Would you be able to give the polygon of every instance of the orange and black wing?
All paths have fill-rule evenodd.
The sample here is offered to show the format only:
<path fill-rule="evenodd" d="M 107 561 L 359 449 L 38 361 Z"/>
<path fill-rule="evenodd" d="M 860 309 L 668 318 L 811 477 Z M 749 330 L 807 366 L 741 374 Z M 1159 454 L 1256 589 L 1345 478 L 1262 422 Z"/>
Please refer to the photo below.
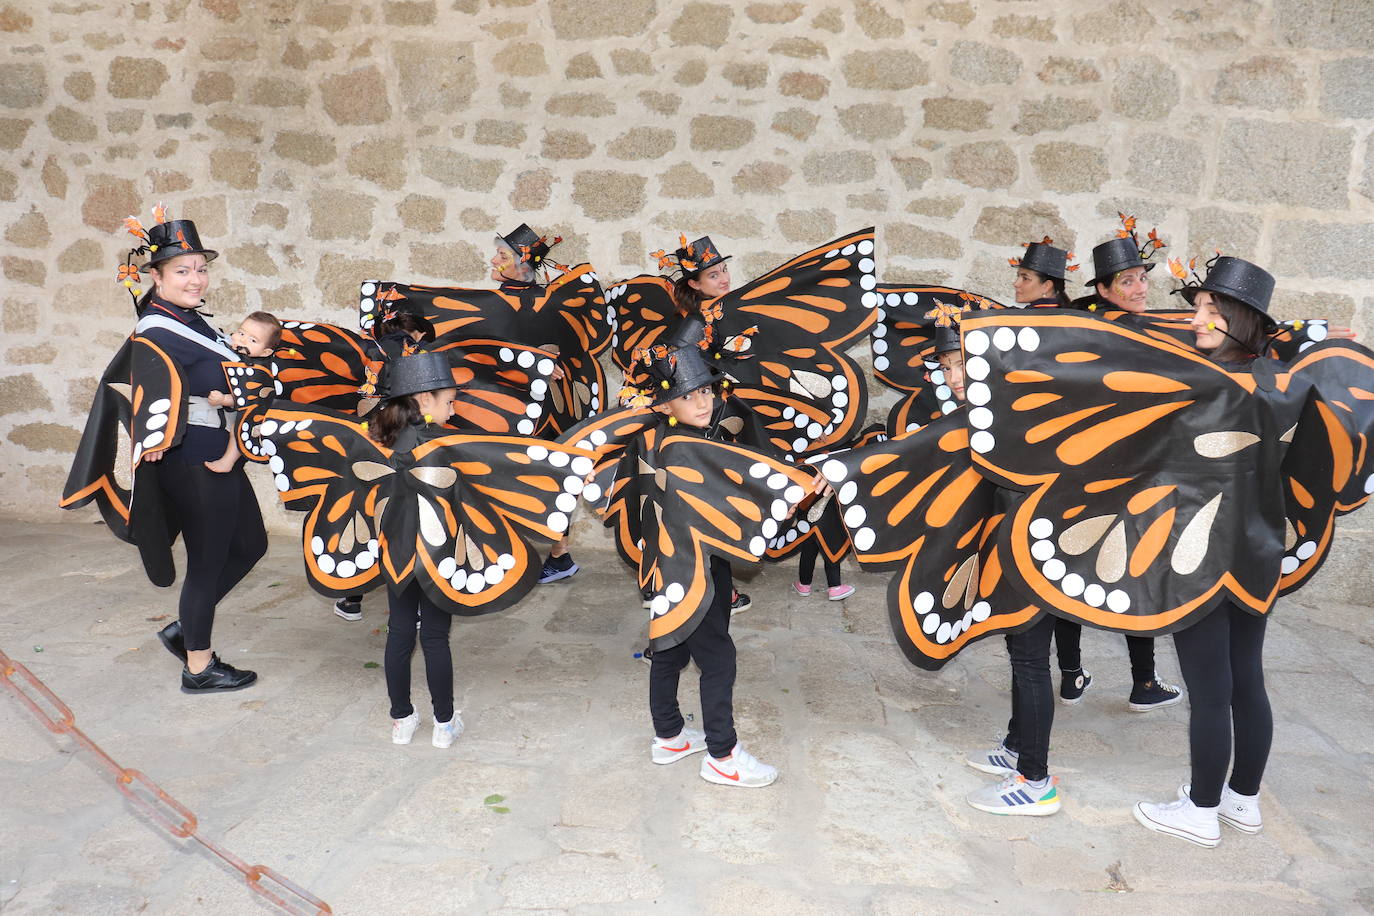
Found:
<path fill-rule="evenodd" d="M 1283 462 L 1284 490 L 1287 517 L 1281 573 L 1281 593 L 1288 594 L 1305 584 L 1317 571 L 1328 554 L 1335 529 L 1335 519 L 1364 505 L 1374 491 L 1374 456 L 1371 452 L 1371 440 L 1374 436 L 1374 355 L 1366 348 L 1340 339 L 1307 346 L 1290 367 L 1294 378 L 1313 385 L 1313 393 L 1297 426 L 1286 435 L 1291 443 Z"/>
<path fill-rule="evenodd" d="M 382 553 L 376 520 L 383 516 L 395 485 L 396 472 L 391 463 L 391 452 L 368 439 L 365 424 L 350 415 L 317 407 L 295 406 L 280 400 L 265 410 L 255 430 L 259 449 L 266 455 L 278 494 L 288 508 L 307 512 L 302 531 L 303 555 L 308 580 L 316 591 L 336 598 L 360 593 L 381 584 Z M 386 560 L 390 567 L 408 572 L 415 558 L 393 552 Z"/>
<path fill-rule="evenodd" d="M 722 366 L 740 382 L 734 392 L 762 412 L 792 413 L 788 420 L 801 416 L 784 452 L 807 451 L 852 440 L 866 421 L 867 391 L 863 369 L 846 351 L 867 333 L 875 321 L 879 298 L 876 292 L 873 231 L 869 228 L 839 238 L 796 257 L 704 307 L 722 313 L 713 331 L 724 341 L 738 341 L 738 349 L 727 345 L 727 350 L 747 358 Z"/>
<path fill-rule="evenodd" d="M 358 389 L 367 381 L 367 369 L 370 364 L 367 341 L 355 332 L 332 325 L 288 320 L 283 322 L 282 341 L 270 360 L 280 386 L 280 395 L 302 404 L 315 405 L 344 412 L 356 412 L 359 399 Z"/>
<path fill-rule="evenodd" d="M 59 504 L 61 508 L 74 509 L 95 501 L 105 523 L 116 537 L 127 542 L 133 541 L 129 526 L 132 478 L 127 467 L 121 466 L 119 454 L 132 452 L 129 431 L 132 418 L 131 364 L 134 346 L 133 338 L 127 338 L 101 376 L 88 416 Z"/>
<path fill-rule="evenodd" d="M 1330 328 L 1328 319 L 1296 319 L 1280 322 L 1277 330 L 1271 335 L 1266 355 L 1281 362 L 1291 363 L 1307 350 L 1328 339 Z"/>
<path fill-rule="evenodd" d="M 1121 322 L 1063 310 L 1001 311 L 970 315 L 963 322 L 969 443 L 976 465 L 994 482 L 1023 491 L 999 536 L 1006 572 L 1029 601 L 1057 614 L 1098 627 L 1145 635 L 1177 630 L 1227 597 L 1254 613 L 1267 613 L 1278 592 L 1285 520 L 1280 468 L 1288 444 L 1281 437 L 1297 423 L 1307 397 L 1306 390 L 1262 360 L 1249 372 L 1227 372 L 1194 351 Z"/>
<path fill-rule="evenodd" d="M 446 436 L 428 441 L 411 453 L 381 523 L 382 555 L 392 581 L 402 580 L 405 570 L 391 569 L 387 558 L 398 555 L 415 557 L 413 576 L 438 607 L 452 614 L 475 615 L 503 610 L 521 599 L 539 581 L 542 553 L 532 541 L 555 541 L 565 533 L 593 466 L 593 453 L 573 446 L 525 437 L 475 434 Z"/>
<path fill-rule="evenodd" d="M 756 563 L 766 552 L 768 539 L 776 536 L 797 504 L 811 491 L 812 475 L 749 448 L 689 435 L 667 435 L 656 449 L 661 492 L 656 536 L 646 545 L 644 561 L 651 571 L 640 579 L 653 589 L 649 636 L 656 651 L 682 643 L 695 629 L 715 598 L 710 559 Z"/>
<path fill-rule="evenodd" d="M 388 308 L 401 308 L 424 317 L 434 326 L 437 337 L 434 345 L 441 348 L 474 339 L 501 341 L 554 351 L 564 377 L 550 383 L 547 430 L 558 434 L 600 410 L 606 402 L 604 372 L 595 356 L 610 346 L 611 330 L 606 318 L 606 306 L 599 280 L 589 264 L 567 269 L 547 287 L 533 286 L 522 290 L 419 286 L 392 282 L 366 281 L 360 287 L 360 324 L 368 331 Z"/>
<path fill-rule="evenodd" d="M 799 506 L 797 512 L 777 535 L 769 539 L 765 558 L 771 561 L 782 560 L 797 552 L 808 542 L 814 540 L 821 555 L 831 562 L 839 562 L 853 550 L 848 535 L 841 522 L 838 502 L 831 495 L 809 496 Z M 858 448 L 886 441 L 889 437 L 883 424 L 873 424 L 862 432 L 851 448 Z"/>
<path fill-rule="evenodd" d="M 179 444 L 185 431 L 187 395 L 185 375 L 178 362 L 150 339 L 136 335 L 133 339 L 131 367 L 131 404 L 132 416 L 130 432 L 132 465 L 135 470 L 146 454 L 165 451 Z"/>
<path fill-rule="evenodd" d="M 500 434 L 534 435 L 548 423 L 549 398 L 557 383 L 552 377 L 556 364 L 554 355 L 542 349 L 495 340 L 468 339 L 438 348 L 450 357 L 457 393 L 451 425 L 462 429 Z"/>
<path fill-rule="evenodd" d="M 899 647 L 912 663 L 936 671 L 969 643 L 990 635 L 1027 626 L 1042 612 L 1018 593 L 1005 574 L 1005 555 L 997 537 L 1012 495 L 991 483 L 972 465 L 962 413 L 955 412 L 907 434 L 835 454 L 816 462 L 832 487 L 857 560 L 866 568 L 894 572 L 888 588 L 889 618 Z"/>
<path fill-rule="evenodd" d="M 874 375 L 887 386 L 903 392 L 917 392 L 942 382 L 933 382 L 929 374 L 939 366 L 934 362 L 935 324 L 931 312 L 943 305 L 962 310 L 1002 309 L 1007 306 L 980 294 L 955 288 L 922 285 L 878 284 L 876 290 L 879 300 L 876 307 L 872 346 Z M 944 394 L 936 397 L 936 401 L 949 401 L 950 395 L 947 389 Z"/>
<path fill-rule="evenodd" d="M 612 532 L 617 550 L 623 560 L 635 570 L 640 570 L 643 551 L 641 519 L 646 499 L 652 498 L 653 467 L 650 463 L 659 434 L 663 416 L 647 408 L 624 408 L 590 418 L 562 435 L 558 441 L 572 444 L 594 454 L 594 467 L 591 478 L 582 491 L 582 497 Z"/>
<path fill-rule="evenodd" d="M 266 462 L 269 456 L 263 452 L 260 441 L 253 431 L 263 412 L 273 400 L 281 396 L 283 387 L 273 374 L 270 366 L 257 363 L 223 363 L 229 395 L 233 398 L 236 415 L 231 433 L 242 455 L 246 460 L 261 463 Z"/>
<path fill-rule="evenodd" d="M 611 351 L 613 360 L 622 372 L 630 370 L 635 350 L 648 348 L 657 343 L 677 317 L 677 311 L 672 296 L 672 284 L 667 278 L 659 275 L 641 275 L 614 284 L 606 291 L 607 317 L 614 329 Z"/>

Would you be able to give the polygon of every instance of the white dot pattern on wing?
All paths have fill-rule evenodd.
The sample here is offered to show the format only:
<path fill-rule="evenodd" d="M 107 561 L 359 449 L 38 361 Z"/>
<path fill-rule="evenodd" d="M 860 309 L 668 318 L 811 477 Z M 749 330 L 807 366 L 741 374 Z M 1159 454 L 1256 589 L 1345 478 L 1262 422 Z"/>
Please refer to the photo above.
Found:
<path fill-rule="evenodd" d="M 786 475 L 776 471 L 765 462 L 756 462 L 746 471 L 751 478 L 762 481 L 770 489 L 779 493 L 781 498 L 774 499 L 768 506 L 768 513 L 760 525 L 760 534 L 752 536 L 747 547 L 755 557 L 762 557 L 770 546 L 776 548 L 791 542 L 810 529 L 810 525 L 803 520 L 783 530 L 780 522 L 785 519 L 792 506 L 805 496 L 805 490 Z M 686 594 L 686 588 L 681 583 L 671 582 L 650 601 L 650 619 L 662 616 L 678 605 Z M 589 485 L 584 491 L 584 498 L 591 499 L 587 494 L 593 488 Z"/>

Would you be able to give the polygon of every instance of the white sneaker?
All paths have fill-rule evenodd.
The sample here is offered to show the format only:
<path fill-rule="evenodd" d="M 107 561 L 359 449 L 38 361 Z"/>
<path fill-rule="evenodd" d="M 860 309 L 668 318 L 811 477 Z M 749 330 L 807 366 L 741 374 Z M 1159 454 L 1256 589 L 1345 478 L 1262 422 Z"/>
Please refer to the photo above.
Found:
<path fill-rule="evenodd" d="M 1019 757 L 1019 753 L 1006 748 L 1004 744 L 1000 743 L 997 747 L 991 750 L 973 752 L 966 757 L 966 762 L 972 767 L 982 772 L 999 776 L 1010 776 L 1016 774 Z"/>
<path fill-rule="evenodd" d="M 420 722 L 419 714 L 413 711 L 409 716 L 401 719 L 393 719 L 392 738 L 393 743 L 399 745 L 405 745 L 410 743 Z"/>
<path fill-rule="evenodd" d="M 1207 848 L 1216 847 L 1220 841 L 1220 829 L 1217 808 L 1199 808 L 1188 797 L 1167 803 L 1156 803 L 1140 802 L 1134 806 L 1133 813 L 1138 822 L 1147 829 L 1184 839 Z"/>
<path fill-rule="evenodd" d="M 685 727 L 677 737 L 666 739 L 654 737 L 651 749 L 651 759 L 653 763 L 663 765 L 670 764 L 690 755 L 706 750 L 705 736 L 703 732 Z"/>
<path fill-rule="evenodd" d="M 967 802 L 974 808 L 991 814 L 1018 816 L 1049 816 L 1060 810 L 1062 796 L 1057 787 L 1058 783 L 1057 777 L 1047 777 L 1040 786 L 1033 785 L 1018 773 L 1014 773 L 998 783 L 986 786 L 966 796 Z"/>
<path fill-rule="evenodd" d="M 730 756 L 724 759 L 717 759 L 707 754 L 703 758 L 700 770 L 701 777 L 709 782 L 729 786 L 752 787 L 764 787 L 776 781 L 779 773 L 775 767 L 762 763 L 747 752 L 737 743 L 733 749 Z"/>
<path fill-rule="evenodd" d="M 1236 792 L 1228 785 L 1224 785 L 1216 815 L 1220 821 L 1247 834 L 1257 834 L 1263 829 L 1258 795 L 1248 796 Z M 1190 798 L 1190 784 L 1185 784 L 1178 789 L 1179 799 Z"/>
<path fill-rule="evenodd" d="M 433 746 L 439 748 L 447 748 L 451 746 L 457 737 L 464 732 L 464 724 L 456 710 L 450 721 L 441 723 L 436 719 L 434 723 L 432 742 Z"/>

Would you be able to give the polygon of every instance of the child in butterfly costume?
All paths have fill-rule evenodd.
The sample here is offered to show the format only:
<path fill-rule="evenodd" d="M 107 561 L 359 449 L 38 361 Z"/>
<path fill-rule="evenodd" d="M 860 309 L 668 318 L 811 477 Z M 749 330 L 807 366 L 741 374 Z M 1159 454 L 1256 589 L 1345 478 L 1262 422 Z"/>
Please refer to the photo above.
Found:
<path fill-rule="evenodd" d="M 1351 392 L 1374 390 L 1374 354 L 1344 341 L 1319 342 L 1286 366 L 1254 357 L 1243 365 L 1213 362 L 1192 348 L 1125 323 L 1062 310 L 997 311 L 970 314 L 962 323 L 970 408 L 965 426 L 946 445 L 970 455 L 978 476 L 1016 495 L 993 527 L 976 530 L 967 557 L 979 574 L 962 581 L 938 575 L 950 558 L 941 553 L 930 512 L 907 532 L 909 554 L 927 561 L 911 565 L 893 616 L 904 615 L 898 642 L 930 665 L 950 656 L 963 637 L 1036 624 L 1043 612 L 1134 636 L 1176 633 L 1180 664 L 1202 718 L 1193 718 L 1194 786 L 1189 805 L 1143 806 L 1136 816 L 1197 842 L 1215 843 L 1215 809 L 1222 787 L 1231 724 L 1224 718 L 1236 695 L 1255 692 L 1243 683 L 1258 656 L 1258 641 L 1233 627 L 1228 645 L 1239 670 L 1215 654 L 1228 638 L 1183 635 L 1194 626 L 1220 628 L 1238 614 L 1260 615 L 1313 574 L 1329 548 L 1336 516 L 1362 505 L 1374 489 L 1372 458 L 1359 444 L 1374 431 L 1374 408 Z M 1261 713 L 1236 709 L 1237 759 L 1231 789 L 1240 795 L 1256 788 L 1267 742 Z M 1255 312 L 1269 301 L 1257 268 L 1248 265 L 1246 282 L 1212 283 Z M 981 489 L 976 480 L 961 497 L 947 476 L 933 488 L 957 497 L 956 515 Z M 977 600 L 963 620 L 955 586 L 966 584 Z M 1253 799 L 1241 799 L 1234 814 L 1253 813 Z M 859 474 L 856 500 L 873 484 Z M 1263 334 L 1245 346 L 1263 353 Z M 851 526 L 856 546 L 866 538 Z"/>
<path fill-rule="evenodd" d="M 1250 835 L 1262 829 L 1258 792 L 1272 742 L 1273 720 L 1263 674 L 1263 644 L 1267 617 L 1230 597 L 1173 633 L 1181 669 L 1190 691 L 1189 739 L 1192 777 L 1169 803 L 1137 803 L 1132 812 L 1143 827 L 1208 847 L 1220 843 L 1222 823 Z M 1312 366 L 1318 390 L 1302 417 L 1287 433 L 1293 443 L 1285 457 L 1287 512 L 1285 544 L 1267 544 L 1260 557 L 1276 564 L 1281 591 L 1290 592 L 1311 574 L 1329 542 L 1333 516 L 1361 504 L 1374 489 L 1367 458 L 1349 452 L 1348 429 L 1365 442 L 1372 426 L 1367 408 L 1360 411 L 1348 396 L 1369 385 L 1370 354 L 1362 348 L 1332 344 L 1298 358 L 1295 366 Z M 1178 291 L 1194 308 L 1195 346 L 1220 366 L 1235 372 L 1249 371 L 1262 386 L 1273 370 L 1262 358 L 1279 326 L 1267 313 L 1275 281 L 1266 271 L 1242 259 L 1218 255 L 1209 263 L 1206 278 L 1191 277 Z M 1214 434 L 1212 443 L 1195 446 L 1205 454 L 1254 451 L 1241 433 Z M 1235 487 L 1216 499 L 1264 498 L 1264 492 Z M 1320 440 L 1303 424 L 1325 424 L 1331 436 Z"/>
<path fill-rule="evenodd" d="M 307 576 L 316 591 L 332 597 L 360 594 L 385 583 L 391 610 L 386 659 L 387 688 L 392 702 L 393 741 L 408 743 L 419 721 L 409 701 L 409 664 L 418 619 L 434 713 L 434 745 L 446 748 L 463 727 L 452 707 L 452 672 L 447 640 L 451 614 L 487 614 L 515 604 L 538 581 L 538 553 L 529 538 L 551 541 L 565 533 L 585 476 L 593 469 L 592 452 L 529 437 L 462 432 L 445 426 L 457 392 L 446 354 L 423 352 L 388 361 L 377 384 L 381 405 L 364 420 L 340 412 L 276 402 L 264 411 L 254 430 L 286 507 L 308 511 L 302 535 Z"/>
<path fill-rule="evenodd" d="M 1143 247 L 1134 236 L 1134 217 L 1123 217 L 1124 233 L 1093 249 L 1094 278 L 1087 283 L 1096 290 L 1092 311 L 1100 305 L 1115 308 L 1119 319 L 1137 315 L 1143 310 L 1148 287 L 1148 273 L 1155 265 L 1150 259 L 1164 244 L 1153 229 Z M 1065 288 L 1068 274 L 1079 268 L 1069 263 L 1073 253 L 1054 247 L 1048 237 L 1041 243 L 1028 243 L 1023 257 L 1009 259 L 1016 272 L 1014 284 L 1017 304 L 1029 308 L 1063 308 L 1072 306 Z M 1132 682 L 1127 707 L 1134 713 L 1169 707 L 1182 701 L 1182 690 L 1157 676 L 1153 639 L 1126 636 Z M 1081 626 L 1071 621 L 1056 620 L 1054 635 L 1061 677 L 1059 702 L 1071 706 L 1080 702 L 1093 678 L 1081 665 Z"/>
<path fill-rule="evenodd" d="M 732 382 L 732 402 L 749 414 L 751 430 L 763 434 L 751 440 L 789 459 L 859 438 L 867 414 L 867 390 L 862 367 L 846 352 L 873 324 L 876 304 L 872 228 L 841 237 L 794 258 L 736 289 L 726 264 L 730 260 L 707 235 L 689 243 L 683 235 L 675 252 L 658 251 L 651 254 L 667 275 L 643 275 L 612 285 L 606 295 L 617 321 L 612 357 L 628 374 L 637 353 L 663 344 L 670 347 L 703 346 Z M 777 560 L 801 549 L 812 565 L 821 548 L 825 551 L 830 596 L 839 601 L 853 592 L 839 581 L 838 563 L 848 544 L 834 514 L 819 510 L 768 540 L 768 559 Z M 736 595 L 735 613 L 749 607 L 748 595 Z M 798 591 L 809 588 L 810 576 L 799 576 Z"/>
<path fill-rule="evenodd" d="M 740 745 L 732 722 L 735 651 L 729 632 L 733 561 L 756 562 L 798 504 L 812 491 L 813 477 L 752 448 L 710 439 L 717 416 L 715 401 L 724 374 L 698 345 L 675 348 L 657 345 L 642 355 L 644 362 L 628 409 L 593 419 L 566 434 L 565 440 L 602 451 L 601 466 L 583 495 L 604 509 L 603 494 L 615 503 L 615 475 L 622 459 L 607 443 L 634 450 L 633 461 L 646 469 L 633 480 L 642 497 L 620 511 L 641 511 L 640 581 L 648 587 L 651 637 L 650 707 L 655 733 L 650 749 L 652 762 L 665 765 L 706 750 L 698 773 L 707 781 L 730 786 L 763 787 L 777 780 L 777 769 L 758 761 Z M 704 732 L 686 728 L 676 696 L 680 675 L 690 660 L 699 666 Z M 652 436 L 653 447 L 639 449 L 645 436 Z"/>
<path fill-rule="evenodd" d="M 863 369 L 847 352 L 874 323 L 877 304 L 873 230 L 869 228 L 843 236 L 796 257 L 735 289 L 725 263 L 729 260 L 707 236 L 682 245 L 674 253 L 654 252 L 660 267 L 669 269 L 669 275 L 643 275 L 611 285 L 606 298 L 616 322 L 612 358 L 628 374 L 638 353 L 657 345 L 682 346 L 704 343 L 724 373 L 734 381 L 732 392 L 755 412 L 764 423 L 772 446 L 781 454 L 795 456 L 857 437 L 866 420 L 867 396 Z"/>
<path fill-rule="evenodd" d="M 209 402 L 208 395 L 223 384 L 222 363 L 239 358 L 198 310 L 209 284 L 208 264 L 218 253 L 201 245 L 194 222 L 168 219 L 161 205 L 154 210 L 156 224 L 146 229 L 132 216 L 124 225 L 141 243 L 126 256 L 118 277 L 134 298 L 138 325 L 103 375 L 60 504 L 70 509 L 96 501 L 111 532 L 138 546 L 148 577 L 156 586 L 169 587 L 177 578 L 170 548 L 179 535 L 187 547 L 187 567 L 178 607 L 178 619 L 158 632 L 165 648 L 183 662 L 181 689 L 195 694 L 241 689 L 255 683 L 257 674 L 225 664 L 210 648 L 216 606 L 266 553 L 267 539 L 257 501 L 241 465 L 219 474 L 209 466 L 225 453 L 229 438 L 226 413 Z M 129 436 L 133 480 L 125 489 L 114 470 L 120 432 Z M 141 281 L 135 259 L 145 255 L 153 286 L 145 293 L 133 287 Z"/>
<path fill-rule="evenodd" d="M 429 320 L 436 331 L 435 350 L 463 339 L 480 338 L 551 352 L 557 360 L 549 384 L 550 410 L 517 420 L 517 434 L 554 436 L 604 408 L 606 379 L 597 358 L 611 343 L 611 328 L 606 321 L 606 304 L 597 275 L 589 263 L 566 268 L 549 260 L 548 253 L 562 239 L 555 237 L 551 242 L 523 223 L 512 232 L 495 238 L 496 251 L 491 261 L 491 278 L 500 285 L 496 290 L 453 287 L 432 287 L 370 280 L 361 284 L 360 325 L 366 331 L 389 308 L 402 308 Z M 571 577 L 578 571 L 563 539 L 555 545 L 540 580 L 550 582 Z M 550 266 L 561 273 L 545 285 L 539 281 Z M 511 359 L 525 359 L 517 352 Z"/>

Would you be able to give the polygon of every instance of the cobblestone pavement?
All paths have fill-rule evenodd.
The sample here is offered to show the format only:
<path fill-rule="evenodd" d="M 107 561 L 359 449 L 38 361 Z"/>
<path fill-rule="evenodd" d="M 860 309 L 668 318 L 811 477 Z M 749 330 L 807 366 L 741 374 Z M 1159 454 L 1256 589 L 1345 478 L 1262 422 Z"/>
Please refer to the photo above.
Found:
<path fill-rule="evenodd" d="M 132 551 L 96 524 L 12 524 L 0 550 L 0 648 L 28 666 L 73 708 L 79 725 L 120 763 L 141 769 L 199 815 L 203 831 L 249 862 L 266 864 L 325 898 L 337 913 L 980 913 L 1010 907 L 1019 912 L 1346 912 L 1374 907 L 1374 784 L 1374 656 L 1369 609 L 1325 600 L 1320 583 L 1280 607 L 1269 633 L 1268 676 L 1276 714 L 1276 741 L 1263 791 L 1265 831 L 1254 838 L 1228 830 L 1214 851 L 1151 834 L 1134 824 L 1129 807 L 1139 798 L 1167 799 L 1187 776 L 1186 707 L 1138 715 L 1127 711 L 1128 670 L 1122 638 L 1089 632 L 1083 653 L 1096 681 L 1080 707 L 1058 710 L 1051 762 L 1066 795 L 1064 810 L 1049 819 L 1001 819 L 969 809 L 962 797 L 986 779 L 962 763 L 964 752 L 996 739 L 1007 715 L 1008 668 L 1000 639 L 978 644 L 937 675 L 912 669 L 892 645 L 880 578 L 845 570 L 860 591 L 845 603 L 796 597 L 787 587 L 793 567 L 770 567 L 745 585 L 755 604 L 732 625 L 740 652 L 735 711 L 746 746 L 783 772 L 775 786 L 753 792 L 709 785 L 696 776 L 697 757 L 667 768 L 648 763 L 647 668 L 634 659 L 645 625 L 630 579 L 609 550 L 574 550 L 583 572 L 570 582 L 542 587 L 512 612 L 455 624 L 456 695 L 468 730 L 449 751 L 431 747 L 426 724 L 410 747 L 392 746 L 381 669 L 385 600 L 369 594 L 362 623 L 342 622 L 304 585 L 294 540 L 274 537 L 268 558 L 221 607 L 215 646 L 227 660 L 259 671 L 258 685 L 228 696 L 187 696 L 154 633 L 175 609 L 175 593 L 149 586 Z M 49 734 L 6 693 L 0 693 L 0 910 L 4 913 L 242 913 L 275 911 L 197 844 L 168 838 L 135 811 L 69 737 Z M 1171 643 L 1160 641 L 1160 674 L 1177 680 Z M 417 653 L 416 707 L 425 705 Z"/>

